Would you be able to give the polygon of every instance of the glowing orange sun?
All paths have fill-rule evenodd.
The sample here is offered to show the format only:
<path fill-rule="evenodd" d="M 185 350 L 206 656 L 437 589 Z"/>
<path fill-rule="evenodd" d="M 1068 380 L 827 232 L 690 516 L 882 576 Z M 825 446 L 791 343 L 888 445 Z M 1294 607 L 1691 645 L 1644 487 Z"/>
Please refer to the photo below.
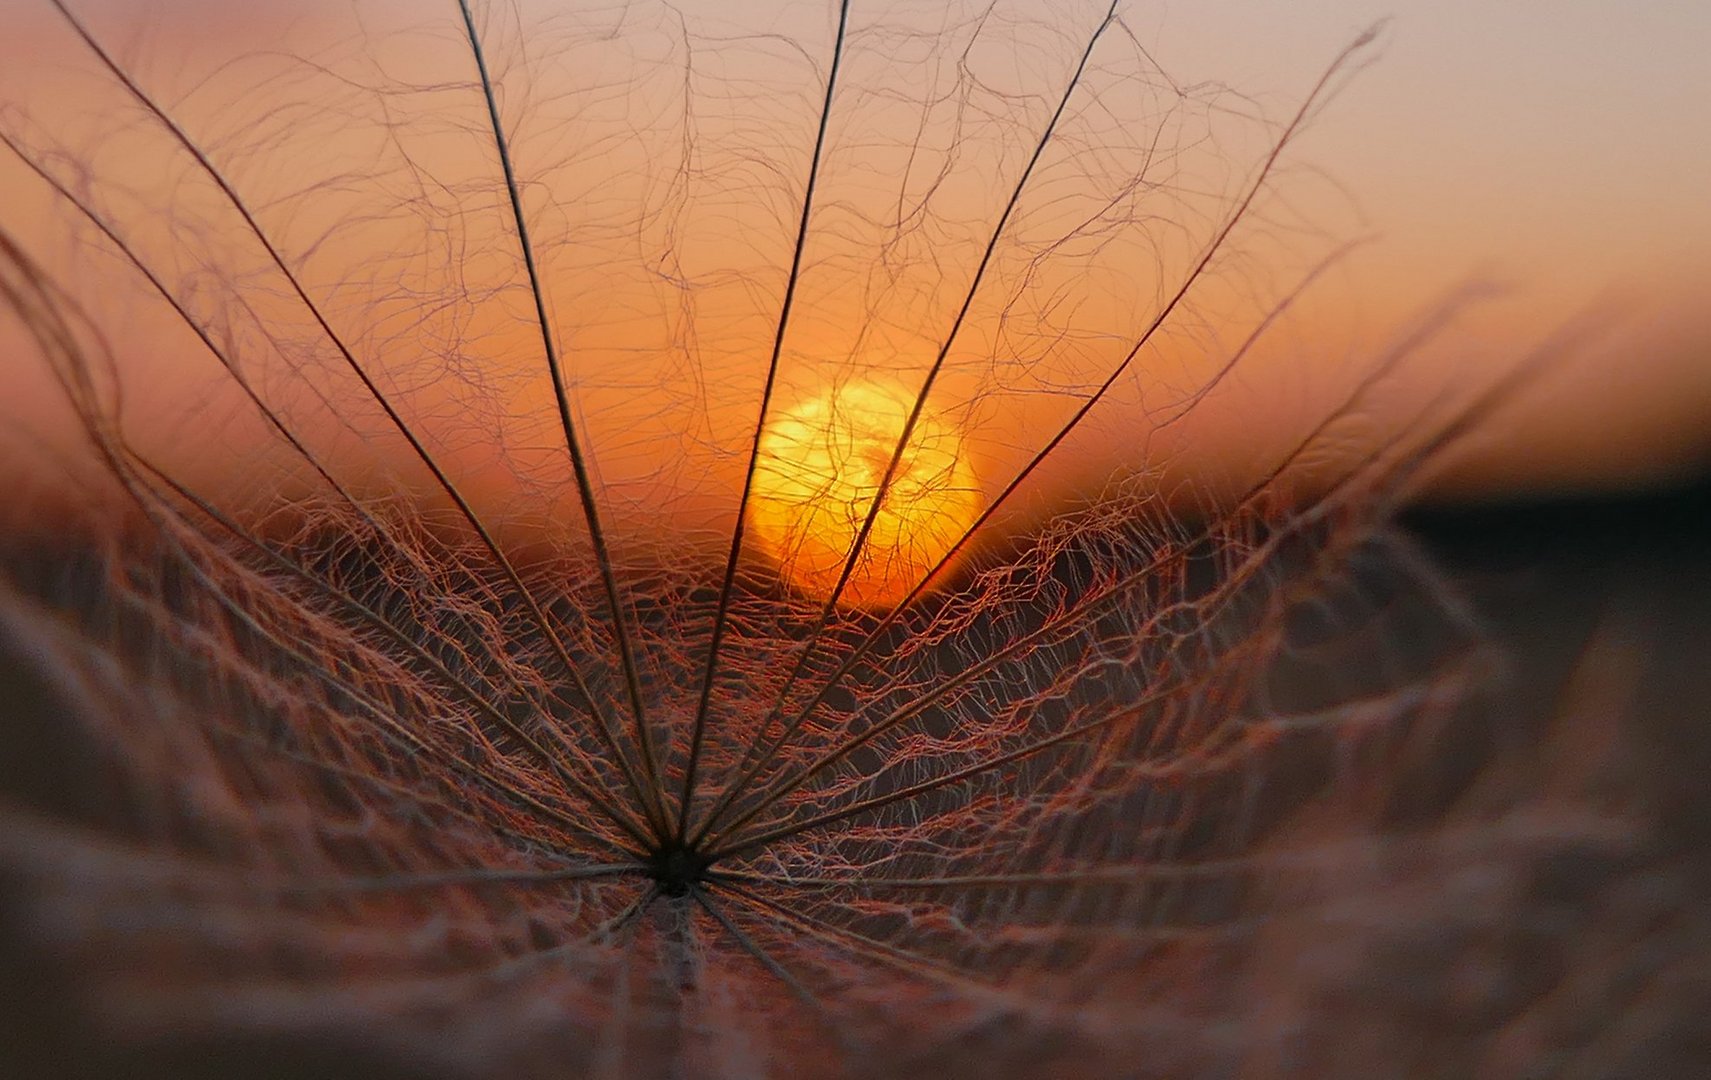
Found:
<path fill-rule="evenodd" d="M 914 390 L 879 380 L 845 382 L 770 419 L 761 437 L 749 509 L 750 526 L 790 587 L 822 599 L 832 594 L 883 479 L 914 402 Z M 962 433 L 952 420 L 927 408 L 919 417 L 839 602 L 864 607 L 886 606 L 904 598 L 947 554 L 977 519 L 982 507 L 975 476 L 964 452 Z"/>

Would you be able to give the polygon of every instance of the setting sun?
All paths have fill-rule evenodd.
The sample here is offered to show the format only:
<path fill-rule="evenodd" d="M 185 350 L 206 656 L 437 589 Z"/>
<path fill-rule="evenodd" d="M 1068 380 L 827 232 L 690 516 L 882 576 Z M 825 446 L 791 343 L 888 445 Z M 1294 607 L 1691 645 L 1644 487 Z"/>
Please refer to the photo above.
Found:
<path fill-rule="evenodd" d="M 782 413 L 769 422 L 761 441 L 750 511 L 751 523 L 762 545 L 792 587 L 822 599 L 832 593 L 875 498 L 909 416 L 914 394 L 900 385 L 875 381 L 856 381 L 839 385 Z M 856 606 L 877 606 L 899 601 L 942 561 L 980 514 L 981 505 L 975 477 L 963 451 L 963 435 L 953 420 L 928 408 L 920 416 L 839 601 Z"/>

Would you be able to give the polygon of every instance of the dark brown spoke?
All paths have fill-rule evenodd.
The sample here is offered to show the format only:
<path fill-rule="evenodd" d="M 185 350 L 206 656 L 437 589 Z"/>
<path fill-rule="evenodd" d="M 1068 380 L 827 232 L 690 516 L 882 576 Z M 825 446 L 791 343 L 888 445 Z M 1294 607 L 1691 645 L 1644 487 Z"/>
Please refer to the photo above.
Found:
<path fill-rule="evenodd" d="M 594 720 L 596 730 L 617 763 L 640 806 L 653 807 L 648 791 L 612 730 L 611 724 L 539 601 L 467 499 L 328 320 L 228 178 L 167 111 L 154 100 L 106 50 L 63 0 L 49 0 L 74 32 L 132 98 L 156 119 L 218 188 L 243 221 L 310 316 L 391 423 L 450 500 L 517 593 L 551 647 L 564 672 Z"/>
<path fill-rule="evenodd" d="M 926 591 L 934 578 L 964 550 L 978 531 L 1016 494 L 1029 477 L 1067 440 L 1130 367 L 1140 353 L 1185 300 L 1260 193 L 1282 155 L 1324 98 L 1335 78 L 1377 35 L 1373 28 L 1345 48 L 1319 78 L 1268 153 L 1246 191 L 1171 296 L 1135 341 L 1125 356 L 1057 431 L 1029 460 L 983 510 L 927 574 L 864 637 L 752 765 L 742 770 L 740 780 L 727 786 L 726 795 L 714 807 L 699 836 L 705 838 L 734 799 L 729 794 L 748 784 L 801 728 L 828 696 Z M 1258 325 L 1234 355 L 1197 394 L 1192 396 L 1172 422 L 1221 382 L 1306 286 L 1344 253 L 1339 250 L 1311 270 L 1297 288 Z M 828 607 L 797 660 L 761 730 L 771 726 L 803 671 L 831 612 Z M 870 528 L 879 504 L 876 500 L 865 525 Z M 1099 32 L 1114 18 L 1115 5 Z M 846 580 L 853 562 L 844 567 Z M 893 470 L 899 456 L 892 456 Z"/>
<path fill-rule="evenodd" d="M 611 622 L 648 785 L 643 794 L 643 806 L 658 836 L 663 839 L 667 812 L 663 800 L 659 758 L 648 726 L 626 609 L 621 598 L 595 496 L 587 457 L 572 417 L 565 376 L 547 312 L 545 296 L 512 159 L 510 143 L 500 116 L 496 89 L 490 75 L 482 43 L 468 0 L 458 0 L 470 50 L 476 65 L 496 151 L 501 166 L 519 248 L 526 270 L 534 309 L 564 441 L 572 466 L 578 494 L 611 615 Z"/>
<path fill-rule="evenodd" d="M 843 53 L 849 13 L 849 0 L 842 0 L 833 48 L 788 276 L 780 307 L 758 413 L 751 440 L 729 548 L 721 582 L 709 648 L 694 717 L 676 827 L 676 841 L 682 845 L 687 835 L 707 717 L 746 527 L 746 514 L 760 457 L 760 447 L 775 387 L 781 354 L 798 285 L 826 137 Z"/>

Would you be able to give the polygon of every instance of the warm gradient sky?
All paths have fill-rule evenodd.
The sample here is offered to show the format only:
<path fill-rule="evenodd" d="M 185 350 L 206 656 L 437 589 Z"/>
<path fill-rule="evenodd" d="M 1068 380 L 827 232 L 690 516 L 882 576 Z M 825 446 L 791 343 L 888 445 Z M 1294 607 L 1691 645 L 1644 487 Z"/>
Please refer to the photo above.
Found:
<path fill-rule="evenodd" d="M 1233 471 L 1328 399 L 1412 321 L 1468 284 L 1497 284 L 1502 294 L 1462 308 L 1418 354 L 1373 429 L 1382 430 L 1441 394 L 1465 394 L 1583 315 L 1598 333 L 1561 355 L 1525 407 L 1495 423 L 1446 491 L 1621 484 L 1697 471 L 1711 459 L 1711 268 L 1710 5 L 1692 2 L 1259 2 L 1136 3 L 1122 7 L 1133 38 L 1102 58 L 1109 112 L 1065 136 L 1124 150 L 1138 146 L 1120 73 L 1143 49 L 1181 86 L 1226 85 L 1244 96 L 1206 95 L 1214 111 L 1178 132 L 1182 163 L 1165 214 L 1203 215 L 1225 206 L 1322 69 L 1364 27 L 1391 16 L 1369 65 L 1347 82 L 1286 158 L 1270 200 L 1209 283 L 1188 327 L 1170 336 L 1124 389 L 1145 399 L 1148 381 L 1182 390 L 1246 333 L 1240 315 L 1281 295 L 1318 256 L 1347 238 L 1372 238 L 1331 269 L 1170 451 L 1193 471 Z M 542 228 L 566 308 L 607 289 L 574 331 L 582 357 L 607 357 L 578 384 L 606 476 L 698 490 L 730 466 L 661 465 L 647 455 L 673 430 L 725 463 L 751 408 L 807 141 L 834 16 L 829 4 L 685 4 L 699 74 L 687 127 L 675 17 L 641 3 L 625 17 L 622 49 L 599 44 L 571 3 L 527 3 L 523 20 L 571 13 L 528 40 L 529 66 L 508 66 L 510 86 L 530 79 L 538 134 L 518 147 L 522 169 L 540 181 Z M 434 352 L 440 365 L 528 352 L 513 294 L 491 312 L 416 318 L 422 298 L 447 291 L 451 279 L 394 242 L 390 270 L 367 272 L 361 246 L 424 219 L 402 213 L 397 157 L 377 166 L 389 186 L 358 190 L 363 162 L 386 118 L 365 106 L 314 115 L 246 108 L 272 94 L 297 102 L 332 87 L 266 54 L 322 57 L 402 81 L 429 82 L 455 53 L 455 4 L 239 8 L 210 0 L 89 0 L 78 8 L 199 133 L 218 131 L 237 180 L 303 245 L 340 219 L 373 212 L 370 223 L 325 238 L 319 279 L 355 319 L 383 282 L 417 297 L 362 336 L 379 352 Z M 943 324 L 1002 183 L 1022 162 L 1014 148 L 970 152 L 934 212 L 950 223 L 905 261 L 912 275 L 936 258 L 946 265 L 887 294 L 884 326 L 857 334 L 847 308 L 876 286 L 860 215 L 907 148 L 889 90 L 933 69 L 901 47 L 857 36 L 827 172 L 820 277 L 806 279 L 786 396 L 804 396 L 853 355 L 904 370 Z M 81 148 L 125 117 L 101 93 L 44 0 L 0 0 L 10 31 L 0 47 L 0 90 L 11 130 Z M 1051 425 L 1052 388 L 1087 387 L 1106 353 L 1075 355 L 1013 406 L 981 395 L 1023 376 L 980 353 L 1013 345 L 982 331 L 978 310 L 940 404 L 969 408 L 986 455 L 999 462 Z M 1121 337 L 1125 314 L 1160 292 L 1208 230 L 1156 230 L 1095 251 L 1069 328 Z M 115 204 L 170 262 L 188 230 L 141 205 L 200 215 L 194 178 L 153 145 L 102 137 L 95 177 L 124 173 L 140 202 Z M 40 186 L 9 161 L 0 165 L 0 221 L 59 260 L 65 233 Z M 1013 33 L 1018 79 L 1058 80 L 1097 13 L 1081 4 L 1058 21 L 1066 35 Z M 159 364 L 129 392 L 145 401 L 197 396 L 175 383 L 164 328 L 114 343 L 123 365 Z M 386 369 L 425 417 L 481 429 L 465 398 L 396 364 Z M 1072 472 L 1097 471 L 1135 446 L 1133 418 L 1114 401 Z M 486 160 L 440 133 L 411 151 L 491 196 Z M 101 307 L 133 329 L 168 325 L 97 272 L 77 270 Z M 0 323 L 13 414 L 44 422 L 13 328 Z M 503 234 L 497 219 L 459 235 L 469 289 L 504 263 L 503 248 L 467 242 Z M 484 407 L 524 412 L 542 405 L 537 380 L 513 382 L 500 361 Z M 1037 189 L 1077 210 L 1074 159 L 1045 162 Z M 692 130 L 704 185 L 678 205 L 669 189 Z M 1027 302 L 1043 306 L 1082 264 L 1060 252 Z M 913 27 L 940 26 L 938 4 L 883 6 Z M 289 202 L 298 165 L 338 196 Z M 206 253 L 174 267 L 180 272 L 243 275 L 257 263 L 209 266 Z M 230 226 L 211 216 L 190 229 L 213 252 Z M 694 284 L 696 313 L 673 310 L 672 275 Z M 1039 118 L 1024 110 L 990 118 L 997 138 Z M 604 88 L 591 96 L 557 97 L 559 77 Z M 1044 0 L 1006 18 L 1058 20 Z M 502 68 L 517 39 L 495 35 Z M 667 236 L 682 265 L 662 269 Z"/>
<path fill-rule="evenodd" d="M 1373 19 L 1391 17 L 1378 60 L 1327 112 L 1303 145 L 1352 195 L 1380 242 L 1356 255 L 1347 298 L 1349 317 L 1381 328 L 1434 288 L 1473 275 L 1509 288 L 1510 298 L 1445 351 L 1502 355 L 1590 305 L 1611 312 L 1608 338 L 1577 366 L 1573 393 L 1557 399 L 1517 449 L 1535 440 L 1563 458 L 1562 477 L 1645 469 L 1647 462 L 1711 463 L 1711 323 L 1703 299 L 1711 288 L 1711 101 L 1711 5 L 1685 0 L 1621 3 L 1610 0 L 1446 0 L 1397 4 L 1393 0 L 1233 1 L 1159 6 L 1158 17 L 1159 47 L 1194 63 L 1219 64 L 1220 76 L 1236 86 L 1296 86 L 1328 43 Z M 1525 470 L 1505 449 L 1490 464 L 1501 472 Z"/>

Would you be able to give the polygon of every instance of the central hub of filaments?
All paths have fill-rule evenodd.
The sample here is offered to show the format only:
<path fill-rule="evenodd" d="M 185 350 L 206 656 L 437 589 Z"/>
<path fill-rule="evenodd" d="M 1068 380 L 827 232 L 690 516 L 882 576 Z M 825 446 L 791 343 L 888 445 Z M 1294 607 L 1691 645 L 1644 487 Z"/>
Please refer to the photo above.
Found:
<path fill-rule="evenodd" d="M 711 862 L 706 857 L 689 847 L 681 845 L 672 845 L 657 850 L 649 859 L 648 872 L 664 896 L 675 898 L 686 896 L 702 879 Z"/>

